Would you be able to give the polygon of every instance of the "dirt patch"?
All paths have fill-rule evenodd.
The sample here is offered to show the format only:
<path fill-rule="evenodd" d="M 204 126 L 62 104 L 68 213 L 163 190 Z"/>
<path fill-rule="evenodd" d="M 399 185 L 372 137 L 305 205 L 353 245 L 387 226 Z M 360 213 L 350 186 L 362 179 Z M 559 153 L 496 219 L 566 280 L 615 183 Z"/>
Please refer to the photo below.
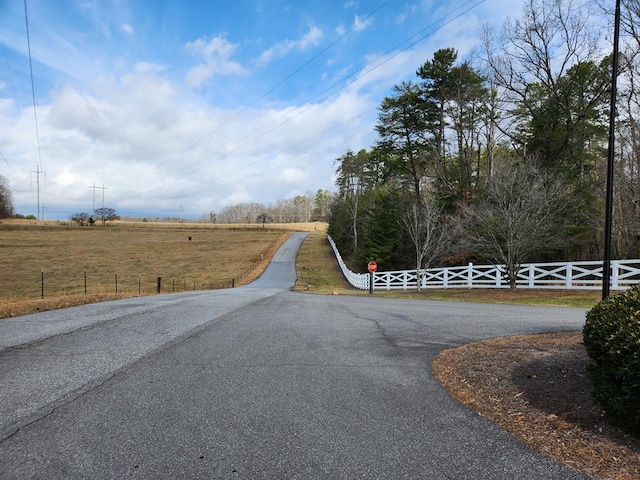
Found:
<path fill-rule="evenodd" d="M 444 386 L 455 399 L 475 410 L 534 449 L 597 479 L 640 479 L 640 439 L 634 438 L 608 424 L 604 415 L 591 396 L 591 385 L 585 371 L 589 359 L 584 349 L 581 332 L 572 332 L 502 338 L 480 342 L 441 352 L 432 365 L 435 378 Z"/>

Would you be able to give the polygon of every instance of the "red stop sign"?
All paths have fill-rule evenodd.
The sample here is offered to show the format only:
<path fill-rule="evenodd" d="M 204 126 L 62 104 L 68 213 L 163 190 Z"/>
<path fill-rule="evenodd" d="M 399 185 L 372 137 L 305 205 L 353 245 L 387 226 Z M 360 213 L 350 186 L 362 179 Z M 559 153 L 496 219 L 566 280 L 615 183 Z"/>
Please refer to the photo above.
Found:
<path fill-rule="evenodd" d="M 372 261 L 368 263 L 368 270 L 371 274 L 372 273 L 376 272 L 377 268 L 377 264 L 373 261 Z"/>

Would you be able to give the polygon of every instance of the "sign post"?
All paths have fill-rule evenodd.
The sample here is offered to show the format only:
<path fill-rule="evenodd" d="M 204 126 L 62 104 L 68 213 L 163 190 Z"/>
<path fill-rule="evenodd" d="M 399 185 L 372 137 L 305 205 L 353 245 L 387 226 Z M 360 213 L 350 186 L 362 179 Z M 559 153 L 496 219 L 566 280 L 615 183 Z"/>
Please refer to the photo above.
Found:
<path fill-rule="evenodd" d="M 377 264 L 372 259 L 368 264 L 368 270 L 370 275 L 369 280 L 369 293 L 373 295 L 374 274 L 376 272 L 377 268 Z"/>

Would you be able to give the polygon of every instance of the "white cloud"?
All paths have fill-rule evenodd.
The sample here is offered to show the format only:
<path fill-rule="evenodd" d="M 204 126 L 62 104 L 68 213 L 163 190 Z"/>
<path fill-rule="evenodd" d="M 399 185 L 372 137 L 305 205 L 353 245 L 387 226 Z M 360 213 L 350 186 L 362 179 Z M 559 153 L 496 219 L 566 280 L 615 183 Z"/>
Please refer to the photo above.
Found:
<path fill-rule="evenodd" d="M 133 35 L 134 33 L 134 29 L 131 25 L 127 23 L 123 23 L 120 27 L 121 30 L 125 33 L 129 35 Z"/>
<path fill-rule="evenodd" d="M 202 63 L 194 67 L 187 72 L 186 79 L 187 85 L 197 88 L 201 87 L 211 78 L 218 75 L 242 75 L 248 72 L 240 63 L 230 60 L 238 46 L 229 42 L 223 36 L 216 36 L 209 39 L 201 38 L 186 44 L 186 50 L 194 56 L 202 58 Z"/>
<path fill-rule="evenodd" d="M 299 66 L 300 59 L 290 54 L 319 46 L 324 32 L 312 25 L 297 39 L 276 43 L 259 57 L 264 64 L 288 55 L 292 56 L 286 69 L 262 69 L 251 77 L 240 54 L 257 44 L 255 31 L 242 37 L 242 43 L 232 43 L 223 35 L 207 35 L 188 43 L 173 31 L 147 39 L 143 22 L 124 23 L 135 16 L 120 15 L 107 24 L 136 37 L 136 43 L 124 35 L 114 35 L 107 44 L 93 45 L 99 35 L 84 43 L 54 22 L 32 30 L 43 38 L 32 37 L 36 80 L 43 82 L 43 70 L 50 74 L 53 90 L 38 89 L 38 123 L 43 167 L 47 173 L 42 194 L 50 218 L 67 218 L 70 213 L 91 210 L 92 192 L 89 185 L 106 185 L 106 204 L 124 215 L 137 212 L 145 216 L 168 216 L 182 213 L 195 217 L 240 202 L 271 203 L 295 193 L 334 188 L 334 161 L 348 149 L 370 148 L 375 141 L 376 106 L 393 85 L 415 77 L 415 70 L 439 48 L 454 46 L 464 56 L 480 23 L 481 7 L 398 55 L 379 58 L 393 43 L 384 44 L 384 34 L 407 29 L 406 39 L 424 25 L 389 27 L 399 13 L 399 8 L 376 16 L 375 25 L 343 11 L 347 25 L 366 30 L 351 41 L 338 45 L 319 62 L 302 84 L 323 88 L 321 74 L 331 83 L 357 70 L 364 60 L 373 62 L 354 75 L 356 79 L 339 92 L 316 103 L 294 104 L 289 98 L 313 98 L 314 90 L 298 90 L 295 81 L 283 97 L 276 91 L 263 101 L 252 102 L 257 96 Z M 18 212 L 35 214 L 35 190 L 30 173 L 39 163 L 28 76 L 22 76 L 22 94 L 15 99 L 7 76 L 1 76 L 0 93 L 0 142 L 2 153 L 12 168 L 0 171 L 11 183 Z M 251 105 L 246 109 L 219 106 L 220 93 L 197 89 L 223 76 L 244 75 L 225 90 L 230 105 Z M 26 66 L 22 32 L 17 31 L 2 42 L 11 57 L 19 55 Z M 167 51 L 154 52 L 151 45 L 167 45 Z M 53 75 L 46 67 L 65 74 Z M 268 32 L 286 38 L 285 32 Z M 242 25 L 233 35 L 243 35 Z M 407 17 L 408 25 L 417 15 Z"/>
<path fill-rule="evenodd" d="M 353 25 L 353 29 L 355 32 L 359 32 L 363 31 L 367 28 L 373 24 L 373 19 L 374 18 L 370 17 L 364 20 L 361 20 L 359 16 L 357 15 L 356 14 Z"/>
<path fill-rule="evenodd" d="M 286 40 L 275 45 L 263 52 L 259 58 L 258 62 L 264 65 L 278 58 L 282 58 L 292 51 L 303 51 L 313 46 L 318 45 L 323 36 L 322 30 L 314 26 L 310 26 L 309 31 L 297 40 Z"/>

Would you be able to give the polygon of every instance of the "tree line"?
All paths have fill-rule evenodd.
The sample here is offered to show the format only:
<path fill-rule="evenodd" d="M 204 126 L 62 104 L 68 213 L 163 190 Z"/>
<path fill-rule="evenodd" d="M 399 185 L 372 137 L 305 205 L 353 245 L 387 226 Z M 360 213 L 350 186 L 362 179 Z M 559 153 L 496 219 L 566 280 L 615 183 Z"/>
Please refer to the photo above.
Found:
<path fill-rule="evenodd" d="M 316 193 L 308 192 L 304 195 L 298 195 L 292 198 L 279 200 L 274 203 L 267 205 L 260 203 L 242 203 L 228 206 L 217 212 L 210 212 L 207 218 L 202 219 L 214 223 L 295 223 L 318 221 L 327 222 L 331 204 L 335 196 L 331 191 L 319 189 Z"/>
<path fill-rule="evenodd" d="M 519 265 L 526 261 L 602 260 L 608 129 L 612 71 L 612 57 L 602 53 L 611 47 L 603 45 L 604 31 L 598 21 L 607 18 L 607 31 L 612 31 L 613 14 L 600 7 L 594 12 L 571 0 L 528 0 L 520 17 L 508 21 L 500 28 L 484 27 L 478 45 L 469 59 L 461 59 L 454 48 L 442 48 L 416 70 L 416 76 L 393 87 L 391 94 L 381 100 L 375 129 L 379 137 L 373 147 L 356 152 L 348 151 L 335 160 L 338 194 L 329 216 L 329 233 L 355 269 L 362 269 L 372 257 L 384 270 L 422 268 L 480 260 L 504 266 L 504 275 L 514 283 Z M 623 0 L 623 16 L 616 117 L 614 228 L 612 242 L 614 259 L 640 256 L 640 93 L 636 90 L 640 77 L 640 37 L 639 26 L 640 3 L 636 0 Z"/>

